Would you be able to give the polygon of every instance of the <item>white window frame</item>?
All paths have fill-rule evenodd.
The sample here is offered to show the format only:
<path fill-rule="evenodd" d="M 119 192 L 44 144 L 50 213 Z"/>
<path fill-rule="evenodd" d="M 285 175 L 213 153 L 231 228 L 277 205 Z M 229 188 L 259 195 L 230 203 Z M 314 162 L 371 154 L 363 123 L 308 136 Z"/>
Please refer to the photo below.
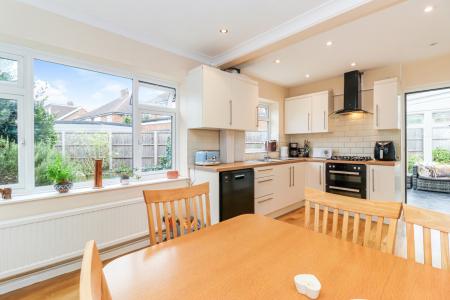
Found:
<path fill-rule="evenodd" d="M 24 106 L 23 102 L 24 98 L 22 95 L 17 95 L 5 93 L 0 93 L 0 99 L 11 100 L 16 101 L 17 105 L 17 130 L 18 160 L 18 164 L 17 168 L 18 172 L 18 183 L 12 184 L 0 185 L 0 188 L 5 187 L 9 187 L 13 189 L 25 189 L 25 164 L 23 158 L 25 153 L 24 124 Z"/>
<path fill-rule="evenodd" d="M 53 191 L 52 186 L 42 187 L 36 187 L 34 175 L 34 100 L 33 94 L 34 80 L 33 62 L 35 59 L 69 66 L 126 78 L 132 80 L 133 97 L 138 98 L 138 81 L 170 87 L 176 89 L 176 108 L 165 108 L 133 103 L 133 124 L 132 128 L 133 136 L 133 166 L 137 166 L 139 157 L 136 152 L 138 139 L 137 123 L 135 121 L 140 111 L 158 114 L 164 114 L 173 116 L 172 131 L 172 169 L 176 169 L 179 155 L 178 142 L 178 126 L 177 118 L 179 114 L 179 91 L 177 83 L 144 74 L 140 74 L 90 63 L 69 57 L 56 55 L 28 48 L 0 43 L 0 57 L 18 61 L 18 79 L 16 83 L 6 82 L 0 82 L 0 94 L 11 95 L 20 99 L 20 114 L 18 106 L 18 130 L 20 144 L 19 151 L 19 184 L 6 186 L 13 188 L 13 196 L 32 194 Z M 148 172 L 142 175 L 141 181 L 164 177 L 166 170 L 159 172 Z M 92 186 L 92 181 L 75 183 L 75 187 L 79 188 Z M 27 128 L 25 120 L 33 125 Z"/>
<path fill-rule="evenodd" d="M 265 106 L 267 109 L 268 114 L 266 119 L 260 119 L 259 117 L 259 113 L 257 113 L 257 123 L 259 127 L 259 121 L 266 121 L 267 123 L 267 136 L 269 140 L 271 137 L 271 122 L 272 124 L 271 115 L 271 109 L 270 104 L 262 101 L 260 101 L 257 106 L 258 108 L 261 106 Z M 265 153 L 266 151 L 265 149 L 261 150 L 251 150 L 247 149 L 247 144 L 245 140 L 245 152 L 246 154 L 259 153 Z M 253 131 L 248 131 L 251 132 L 255 132 Z"/>
<path fill-rule="evenodd" d="M 19 90 L 24 88 L 24 57 L 20 55 L 14 54 L 12 54 L 6 51 L 1 51 L 0 49 L 0 58 L 3 58 L 15 61 L 17 61 L 18 65 L 17 72 L 17 80 L 16 82 L 4 81 L 0 81 L 0 85 L 2 85 L 2 89 L 4 87 L 12 89 L 19 89 Z"/>
<path fill-rule="evenodd" d="M 179 111 L 178 90 L 176 85 L 169 82 L 165 82 L 152 78 L 141 76 L 133 80 L 133 94 L 135 98 L 133 100 L 133 156 L 133 167 L 139 170 L 142 170 L 142 149 L 141 145 L 142 143 L 139 138 L 141 119 L 143 113 L 168 115 L 172 117 L 172 166 L 171 170 L 176 169 L 178 160 L 177 158 L 178 150 L 177 146 L 178 144 L 178 127 L 177 116 Z M 146 104 L 139 102 L 139 88 L 142 84 L 153 84 L 165 86 L 170 88 L 174 88 L 176 93 L 175 108 L 171 108 Z M 169 170 L 161 170 L 160 171 L 140 172 L 143 179 L 152 179 L 160 177 Z M 134 145 L 139 145 L 135 148 Z"/>

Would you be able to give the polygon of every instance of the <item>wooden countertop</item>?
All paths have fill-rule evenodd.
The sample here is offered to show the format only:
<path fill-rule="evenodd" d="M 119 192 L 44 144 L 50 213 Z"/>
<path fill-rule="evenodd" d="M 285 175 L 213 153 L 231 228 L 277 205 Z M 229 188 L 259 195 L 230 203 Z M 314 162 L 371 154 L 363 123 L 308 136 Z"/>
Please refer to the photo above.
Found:
<path fill-rule="evenodd" d="M 296 291 L 293 279 L 296 274 L 303 273 L 314 274 L 323 285 L 318 299 L 447 299 L 450 292 L 450 272 L 437 269 L 329 236 L 259 215 L 243 215 L 199 231 L 117 258 L 106 265 L 104 269 L 105 277 L 113 299 L 307 299 Z"/>
<path fill-rule="evenodd" d="M 267 162 L 250 160 L 250 161 L 237 162 L 233 163 L 222 164 L 213 166 L 195 166 L 195 169 L 200 170 L 214 172 L 218 172 L 238 170 L 242 169 L 269 166 L 287 164 L 302 162 L 323 162 L 355 164 L 377 165 L 386 166 L 395 166 L 401 162 L 397 161 L 379 161 L 375 160 L 365 161 L 353 161 L 331 160 L 315 158 L 297 158 L 295 159 L 283 160 Z"/>

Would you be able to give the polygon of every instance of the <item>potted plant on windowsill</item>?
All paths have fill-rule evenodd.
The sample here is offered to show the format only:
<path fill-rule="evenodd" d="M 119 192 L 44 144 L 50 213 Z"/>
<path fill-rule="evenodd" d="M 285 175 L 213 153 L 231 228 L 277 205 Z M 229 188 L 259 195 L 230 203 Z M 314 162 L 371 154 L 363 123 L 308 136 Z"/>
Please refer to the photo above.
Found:
<path fill-rule="evenodd" d="M 129 184 L 130 176 L 132 176 L 133 172 L 131 168 L 125 165 L 121 165 L 117 170 L 116 172 L 120 177 L 120 183 L 123 185 L 127 185 Z"/>
<path fill-rule="evenodd" d="M 47 169 L 47 174 L 48 178 L 54 182 L 54 189 L 60 193 L 67 193 L 71 189 L 73 185 L 72 181 L 74 178 L 74 170 L 72 164 L 68 161 L 64 159 L 61 155 L 57 155 L 54 159 L 49 165 Z"/>

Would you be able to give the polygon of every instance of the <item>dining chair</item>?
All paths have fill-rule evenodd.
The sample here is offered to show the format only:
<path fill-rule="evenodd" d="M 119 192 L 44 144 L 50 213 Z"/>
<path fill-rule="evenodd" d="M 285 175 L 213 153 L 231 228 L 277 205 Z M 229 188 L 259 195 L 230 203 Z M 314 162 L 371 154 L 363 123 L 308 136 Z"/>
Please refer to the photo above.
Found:
<path fill-rule="evenodd" d="M 450 270 L 449 261 L 449 243 L 450 221 L 450 215 L 416 207 L 408 205 L 403 205 L 404 217 L 406 225 L 407 241 L 407 259 L 415 261 L 415 239 L 414 224 L 422 227 L 424 262 L 427 265 L 432 265 L 432 254 L 431 229 L 439 231 L 440 235 L 441 269 Z"/>
<path fill-rule="evenodd" d="M 95 241 L 91 240 L 92 241 L 87 242 L 85 246 L 81 268 L 80 281 L 80 286 L 79 290 L 80 294 L 80 300 L 108 300 L 112 299 L 110 293 L 103 271 L 103 265 L 99 255 L 97 247 Z"/>
<path fill-rule="evenodd" d="M 144 190 L 143 193 L 147 208 L 148 221 L 150 236 L 150 245 L 154 245 L 161 242 L 176 238 L 185 234 L 196 231 L 211 225 L 209 194 L 209 182 L 185 188 L 181 188 L 165 190 Z"/>
<path fill-rule="evenodd" d="M 347 240 L 349 228 L 349 219 L 353 219 L 352 234 L 352 243 L 358 243 L 359 231 L 364 221 L 363 238 L 362 244 L 366 247 L 372 247 L 381 251 L 392 254 L 394 250 L 398 221 L 401 213 L 401 203 L 397 202 L 379 201 L 365 200 L 328 193 L 308 188 L 305 191 L 305 227 L 310 229 L 310 211 L 314 208 L 314 218 L 313 231 L 328 234 L 328 224 L 329 214 L 332 214 L 331 236 L 337 237 L 339 219 L 338 218 L 340 210 L 343 214 L 341 232 L 341 239 Z M 386 247 L 381 247 L 383 236 L 383 226 L 386 219 L 390 220 L 386 236 Z M 372 226 L 375 220 L 376 218 L 375 238 L 373 242 L 371 238 Z M 322 210 L 322 226 L 320 219 L 320 210 Z"/>

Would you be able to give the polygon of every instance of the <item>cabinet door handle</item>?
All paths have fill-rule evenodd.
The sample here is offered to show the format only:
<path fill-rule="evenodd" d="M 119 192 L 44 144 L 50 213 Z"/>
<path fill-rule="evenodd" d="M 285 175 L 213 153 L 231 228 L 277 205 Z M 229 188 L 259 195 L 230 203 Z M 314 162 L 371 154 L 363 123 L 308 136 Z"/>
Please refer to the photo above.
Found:
<path fill-rule="evenodd" d="M 323 129 L 326 129 L 326 111 L 323 112 L 323 118 L 324 116 L 323 121 L 324 119 L 323 124 L 324 125 Z"/>
<path fill-rule="evenodd" d="M 308 131 L 310 131 L 310 113 L 308 113 Z"/>
<path fill-rule="evenodd" d="M 272 168 L 265 168 L 267 169 L 262 169 L 256 171 L 259 172 L 271 171 L 274 169 Z"/>
<path fill-rule="evenodd" d="M 375 192 L 375 182 L 374 173 L 374 169 L 371 170 L 372 174 L 371 173 L 372 177 L 372 191 Z"/>
<path fill-rule="evenodd" d="M 293 181 L 292 179 L 293 185 L 294 187 L 295 185 L 295 166 L 293 166 L 292 169 L 292 175 Z"/>
<path fill-rule="evenodd" d="M 322 170 L 322 165 L 319 165 L 319 184 L 321 187 L 322 183 L 322 176 L 321 178 Z"/>
<path fill-rule="evenodd" d="M 258 105 L 256 108 L 256 127 L 258 130 L 259 125 L 258 120 Z"/>
<path fill-rule="evenodd" d="M 232 100 L 229 100 L 229 105 L 230 119 L 229 124 L 231 127 L 232 123 Z"/>
<path fill-rule="evenodd" d="M 261 183 L 273 181 L 273 179 L 269 179 L 265 180 L 259 181 L 256 183 Z"/>
<path fill-rule="evenodd" d="M 271 198 L 267 198 L 262 200 L 257 201 L 258 204 L 271 200 L 273 200 L 273 197 L 269 197 Z"/>
<path fill-rule="evenodd" d="M 290 176 L 289 181 L 289 187 L 293 186 L 292 185 L 292 175 L 291 168 L 292 168 L 290 165 L 289 170 L 289 178 Z"/>
<path fill-rule="evenodd" d="M 377 103 L 376 105 L 376 125 L 378 128 L 379 124 L 379 107 Z"/>

